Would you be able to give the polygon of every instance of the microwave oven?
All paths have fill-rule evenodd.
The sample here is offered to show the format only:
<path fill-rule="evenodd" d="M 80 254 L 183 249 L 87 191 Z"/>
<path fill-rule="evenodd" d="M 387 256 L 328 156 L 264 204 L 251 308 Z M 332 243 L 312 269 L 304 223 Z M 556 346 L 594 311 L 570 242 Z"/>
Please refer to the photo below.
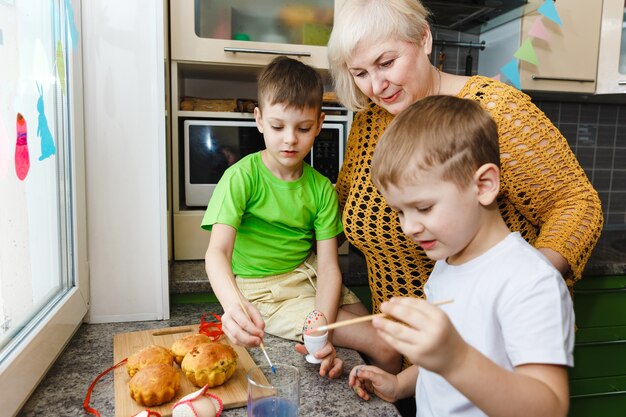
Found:
<path fill-rule="evenodd" d="M 186 207 L 206 207 L 215 187 L 226 169 L 246 155 L 262 150 L 265 146 L 262 134 L 259 132 L 253 119 L 212 119 L 186 119 L 181 123 L 184 153 L 182 168 L 184 172 L 184 198 L 180 198 Z M 343 161 L 346 122 L 324 122 L 320 133 L 316 138 L 310 153 L 305 157 L 305 161 L 318 171 L 335 183 Z"/>

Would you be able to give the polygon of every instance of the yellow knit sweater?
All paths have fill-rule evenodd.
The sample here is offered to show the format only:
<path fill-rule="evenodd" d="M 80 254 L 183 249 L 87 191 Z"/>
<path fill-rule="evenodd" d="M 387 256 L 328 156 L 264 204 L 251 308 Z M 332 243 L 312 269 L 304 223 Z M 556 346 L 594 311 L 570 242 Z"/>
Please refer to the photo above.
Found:
<path fill-rule="evenodd" d="M 561 133 L 531 101 L 529 97 L 518 90 L 487 77 L 475 76 L 470 78 L 457 96 L 478 101 L 492 116 L 498 125 L 502 168 L 499 204 L 503 216 L 511 230 L 520 232 L 523 237 L 537 248 L 550 248 L 561 254 L 571 266 L 572 273 L 565 278 L 569 289 L 580 277 L 601 232 L 603 220 L 599 198 Z M 378 140 L 393 116 L 379 106 L 371 104 L 369 108 L 356 114 L 350 133 L 344 162 L 336 185 L 343 214 L 343 221 L 346 237 L 366 258 L 374 313 L 379 311 L 380 304 L 392 296 L 423 296 L 423 286 L 434 264 L 419 247 L 405 237 L 396 216 L 373 185 L 370 176 L 371 157 Z"/>

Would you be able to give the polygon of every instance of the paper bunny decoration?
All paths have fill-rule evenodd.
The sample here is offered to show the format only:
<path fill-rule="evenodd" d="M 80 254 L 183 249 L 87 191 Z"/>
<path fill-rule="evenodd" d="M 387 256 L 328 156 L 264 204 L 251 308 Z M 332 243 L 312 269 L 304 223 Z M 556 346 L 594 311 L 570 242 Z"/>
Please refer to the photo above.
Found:
<path fill-rule="evenodd" d="M 56 149 L 53 137 L 48 125 L 47 119 L 45 115 L 43 93 L 43 89 L 41 85 L 37 83 L 37 88 L 39 93 L 39 97 L 37 103 L 37 109 L 39 114 L 38 119 L 37 135 L 41 138 L 41 155 L 38 159 L 41 161 L 56 153 Z"/>

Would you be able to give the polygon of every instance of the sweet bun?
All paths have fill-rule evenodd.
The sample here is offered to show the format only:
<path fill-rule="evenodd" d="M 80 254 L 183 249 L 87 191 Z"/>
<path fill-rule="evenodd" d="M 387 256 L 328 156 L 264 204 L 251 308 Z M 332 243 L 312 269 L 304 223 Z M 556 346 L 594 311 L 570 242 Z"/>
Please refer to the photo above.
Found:
<path fill-rule="evenodd" d="M 164 347 L 156 345 L 150 345 L 136 352 L 129 357 L 126 365 L 127 371 L 130 377 L 133 377 L 138 371 L 147 366 L 157 364 L 165 364 L 171 366 L 173 366 L 174 356 L 170 350 Z"/>
<path fill-rule="evenodd" d="M 174 356 L 176 363 L 180 365 L 185 355 L 190 351 L 196 346 L 202 343 L 208 343 L 212 340 L 207 336 L 203 334 L 192 334 L 184 337 L 175 341 L 171 346 L 171 350 Z"/>
<path fill-rule="evenodd" d="M 181 364 L 183 372 L 190 382 L 199 387 L 206 385 L 210 388 L 221 385 L 229 379 L 236 371 L 238 355 L 231 346 L 217 342 L 210 342 L 197 345 L 185 356 Z"/>
<path fill-rule="evenodd" d="M 135 374 L 131 379 L 129 383 L 130 395 L 138 404 L 149 407 L 163 404 L 172 400 L 180 387 L 180 373 L 172 365 L 162 364 L 155 364 L 144 367 Z"/>

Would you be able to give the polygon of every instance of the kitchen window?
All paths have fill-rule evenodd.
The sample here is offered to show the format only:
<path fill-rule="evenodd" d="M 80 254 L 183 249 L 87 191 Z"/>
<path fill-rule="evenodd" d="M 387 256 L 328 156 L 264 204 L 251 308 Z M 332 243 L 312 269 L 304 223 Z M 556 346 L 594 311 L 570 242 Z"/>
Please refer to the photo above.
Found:
<path fill-rule="evenodd" d="M 68 0 L 0 0 L 0 85 L 0 244 L 0 393 L 0 409 L 11 415 L 16 413 L 80 324 L 87 310 L 88 300 L 85 246 L 84 183 L 82 148 L 82 116 L 80 82 L 80 51 L 77 37 L 80 9 L 74 10 Z"/>

